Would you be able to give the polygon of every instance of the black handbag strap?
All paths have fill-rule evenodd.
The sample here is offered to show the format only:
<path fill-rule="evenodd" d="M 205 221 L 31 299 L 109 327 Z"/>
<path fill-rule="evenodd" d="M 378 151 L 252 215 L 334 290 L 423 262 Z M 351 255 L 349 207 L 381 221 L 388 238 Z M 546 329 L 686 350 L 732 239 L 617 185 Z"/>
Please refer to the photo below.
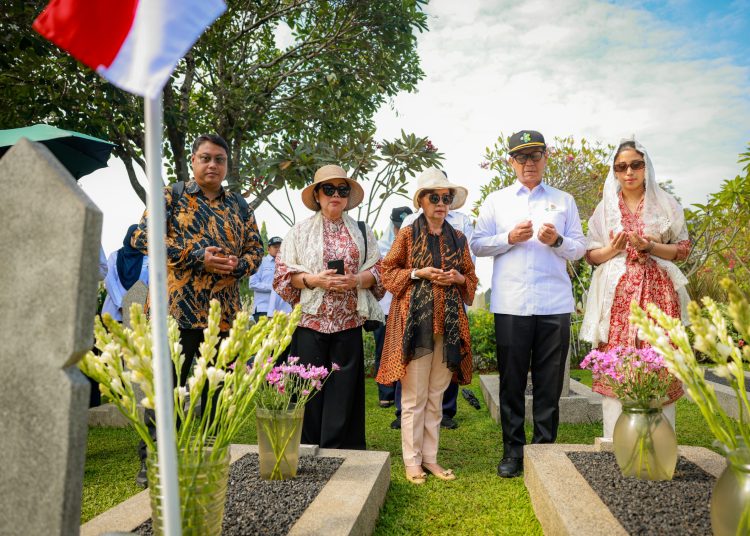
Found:
<path fill-rule="evenodd" d="M 365 249 L 364 250 L 364 254 L 363 265 L 365 264 L 367 257 L 367 251 L 368 253 L 367 245 L 368 239 L 367 241 L 366 224 L 364 221 L 357 221 L 358 226 L 363 236 L 364 240 Z"/>

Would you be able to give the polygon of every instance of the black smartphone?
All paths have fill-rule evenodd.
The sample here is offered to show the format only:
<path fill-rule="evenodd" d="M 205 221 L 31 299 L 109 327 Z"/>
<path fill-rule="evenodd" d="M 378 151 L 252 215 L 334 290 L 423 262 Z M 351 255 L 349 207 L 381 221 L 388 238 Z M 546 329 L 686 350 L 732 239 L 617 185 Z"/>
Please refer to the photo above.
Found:
<path fill-rule="evenodd" d="M 344 263 L 343 259 L 334 260 L 328 261 L 327 265 L 328 269 L 335 269 L 338 275 L 344 275 Z"/>

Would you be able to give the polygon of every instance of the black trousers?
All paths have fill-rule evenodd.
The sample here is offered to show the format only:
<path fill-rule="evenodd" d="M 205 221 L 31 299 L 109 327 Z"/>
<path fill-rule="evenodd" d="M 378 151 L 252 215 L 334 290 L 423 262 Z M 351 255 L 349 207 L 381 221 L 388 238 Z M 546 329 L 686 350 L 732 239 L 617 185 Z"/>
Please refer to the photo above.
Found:
<path fill-rule="evenodd" d="M 564 380 L 565 365 L 570 339 L 570 314 L 521 316 L 494 314 L 498 367 L 500 378 L 500 412 L 503 437 L 503 457 L 523 457 L 523 447 L 526 442 L 524 429 L 525 411 L 525 393 L 528 372 L 530 368 L 533 388 L 533 443 L 553 443 L 556 439 L 559 421 L 559 402 Z"/>
<path fill-rule="evenodd" d="M 302 433 L 302 444 L 316 444 L 323 448 L 352 449 L 365 450 L 365 404 L 364 381 L 364 359 L 362 329 L 356 328 L 330 334 L 322 333 L 308 328 L 296 327 L 290 346 L 290 354 L 300 358 L 300 364 L 308 364 L 330 368 L 334 362 L 341 367 L 326 382 L 321 392 L 317 393 L 306 405 Z"/>
<path fill-rule="evenodd" d="M 174 367 L 170 366 L 172 377 L 173 386 L 186 386 L 195 359 L 199 354 L 199 348 L 204 339 L 203 329 L 186 329 L 180 328 L 180 340 L 185 358 L 180 373 L 179 383 L 177 383 Z M 152 439 L 156 440 L 156 435 L 155 414 L 153 410 L 145 410 L 146 423 Z M 147 448 L 144 441 L 140 439 L 138 447 L 139 458 L 145 461 L 147 454 Z M 203 391 L 201 397 L 201 409 L 207 408 L 208 394 L 207 385 Z M 220 332 L 220 340 L 228 337 L 228 332 Z M 213 407 L 215 408 L 215 403 L 218 399 L 219 389 L 214 394 L 214 403 Z"/>

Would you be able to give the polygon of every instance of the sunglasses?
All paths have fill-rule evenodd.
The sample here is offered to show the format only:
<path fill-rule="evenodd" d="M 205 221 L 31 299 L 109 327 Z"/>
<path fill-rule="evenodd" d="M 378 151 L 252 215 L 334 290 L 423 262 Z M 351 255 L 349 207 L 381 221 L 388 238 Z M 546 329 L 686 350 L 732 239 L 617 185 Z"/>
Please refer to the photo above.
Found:
<path fill-rule="evenodd" d="M 443 194 L 442 196 L 436 193 L 432 193 L 427 195 L 428 199 L 433 205 L 438 205 L 442 199 L 442 202 L 446 205 L 450 206 L 453 202 L 454 198 L 454 194 Z"/>
<path fill-rule="evenodd" d="M 518 154 L 512 157 L 520 164 L 526 163 L 530 158 L 532 162 L 537 162 L 541 160 L 543 156 L 543 151 L 536 151 L 531 153 L 525 154 Z"/>
<path fill-rule="evenodd" d="M 347 198 L 350 194 L 351 188 L 348 184 L 344 185 L 335 186 L 331 184 L 321 184 L 318 189 L 323 192 L 325 196 L 332 197 L 337 191 L 341 198 Z"/>
<path fill-rule="evenodd" d="M 630 163 L 621 162 L 613 165 L 614 171 L 619 173 L 626 172 L 629 167 L 635 171 L 640 170 L 645 168 L 645 160 L 637 160 Z"/>

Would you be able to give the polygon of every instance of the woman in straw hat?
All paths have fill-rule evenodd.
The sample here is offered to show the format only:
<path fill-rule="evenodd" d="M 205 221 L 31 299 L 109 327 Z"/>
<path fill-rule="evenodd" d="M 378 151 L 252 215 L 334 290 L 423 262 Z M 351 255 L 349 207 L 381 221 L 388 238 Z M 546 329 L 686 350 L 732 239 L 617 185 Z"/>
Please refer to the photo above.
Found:
<path fill-rule="evenodd" d="M 454 375 L 461 384 L 470 384 L 472 371 L 471 343 L 468 320 L 463 304 L 472 304 L 478 282 L 465 235 L 444 221 L 449 211 L 463 206 L 467 196 L 466 188 L 450 183 L 440 170 L 431 167 L 419 177 L 417 190 L 413 199 L 414 207 L 424 211 L 413 224 L 402 227 L 383 263 L 384 286 L 394 295 L 388 318 L 386 335 L 377 382 L 388 385 L 400 379 L 402 387 L 402 412 L 401 416 L 402 452 L 407 480 L 415 484 L 424 484 L 428 472 L 441 480 L 455 480 L 452 470 L 441 467 L 437 461 L 442 395 Z"/>
<path fill-rule="evenodd" d="M 306 405 L 301 442 L 326 448 L 365 449 L 364 359 L 362 329 L 366 320 L 383 321 L 384 317 L 378 303 L 385 291 L 380 281 L 380 255 L 375 236 L 369 227 L 362 229 L 346 212 L 359 204 L 364 198 L 363 188 L 338 165 L 325 165 L 316 172 L 313 183 L 302 191 L 302 202 L 316 214 L 296 224 L 284 239 L 276 261 L 274 289 L 288 303 L 302 306 L 302 317 L 290 343 L 290 355 L 299 356 L 301 364 L 340 368 L 324 385 L 323 391 Z"/>

